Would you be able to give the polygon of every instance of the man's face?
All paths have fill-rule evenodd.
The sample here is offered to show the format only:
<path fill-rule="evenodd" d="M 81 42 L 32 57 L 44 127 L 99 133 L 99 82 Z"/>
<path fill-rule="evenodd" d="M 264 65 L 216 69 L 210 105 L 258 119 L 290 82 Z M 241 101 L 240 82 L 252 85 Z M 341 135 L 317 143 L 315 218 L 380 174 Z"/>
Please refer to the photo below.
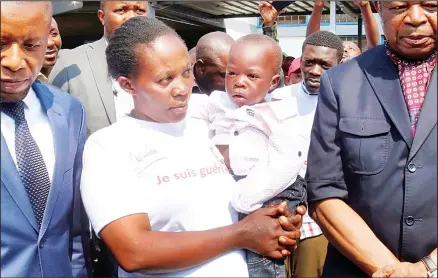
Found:
<path fill-rule="evenodd" d="M 225 81 L 226 69 L 228 57 L 228 51 L 224 52 L 217 56 L 214 60 L 210 61 L 204 61 L 200 64 L 199 60 L 196 64 L 196 68 L 197 76 L 196 82 L 201 89 L 204 93 L 209 94 L 216 90 L 225 91 Z"/>
<path fill-rule="evenodd" d="M 2 2 L 1 17 L 1 101 L 6 102 L 17 102 L 23 99 L 27 94 L 31 85 L 35 80 L 42 67 L 48 41 L 50 21 L 49 15 L 47 13 L 45 3 L 39 2 L 24 4 L 18 4 L 14 2 Z"/>
<path fill-rule="evenodd" d="M 56 21 L 52 18 L 50 29 L 49 37 L 48 41 L 47 48 L 45 55 L 45 58 L 43 66 L 44 68 L 48 67 L 52 67 L 55 65 L 58 55 L 58 53 L 61 47 L 62 43 L 62 42 L 59 30 Z"/>
<path fill-rule="evenodd" d="M 319 92 L 320 84 L 320 80 L 321 76 L 324 72 L 337 65 L 337 51 L 338 50 L 322 46 L 306 45 L 304 48 L 301 63 L 301 69 L 303 76 L 304 82 L 307 89 L 311 92 L 315 93 Z"/>
<path fill-rule="evenodd" d="M 302 75 L 301 70 L 299 70 L 297 71 L 292 73 L 288 76 L 287 81 L 286 80 L 287 85 L 291 85 L 300 83 L 302 80 Z"/>
<path fill-rule="evenodd" d="M 389 2 L 381 1 L 379 7 L 383 25 L 385 36 L 391 48 L 397 53 L 404 57 L 414 60 L 419 60 L 427 58 L 430 54 L 436 50 L 437 16 L 437 1 L 405 1 L 407 2 L 397 1 Z"/>
<path fill-rule="evenodd" d="M 349 41 L 345 41 L 344 43 L 343 41 L 343 49 L 344 47 L 343 57 L 341 61 L 341 63 L 343 63 L 361 54 L 361 52 L 358 46 L 353 42 Z"/>
<path fill-rule="evenodd" d="M 106 1 L 103 10 L 98 10 L 98 15 L 99 19 L 104 27 L 105 35 L 108 40 L 112 33 L 122 24 L 129 19 L 136 16 L 146 16 L 148 12 L 148 6 L 147 2 L 141 1 Z"/>

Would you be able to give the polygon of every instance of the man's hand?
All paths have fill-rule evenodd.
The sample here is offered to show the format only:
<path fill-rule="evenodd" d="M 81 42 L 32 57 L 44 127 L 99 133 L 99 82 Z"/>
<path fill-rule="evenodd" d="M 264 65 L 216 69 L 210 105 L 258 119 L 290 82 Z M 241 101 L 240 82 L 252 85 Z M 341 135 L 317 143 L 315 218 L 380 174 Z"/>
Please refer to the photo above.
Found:
<path fill-rule="evenodd" d="M 354 1 L 353 3 L 356 5 L 360 8 L 362 8 L 370 4 L 369 1 Z"/>
<path fill-rule="evenodd" d="M 325 2 L 321 0 L 317 1 L 315 1 L 314 7 L 318 7 L 323 8 L 325 4 Z"/>
<path fill-rule="evenodd" d="M 396 264 L 392 265 L 388 265 L 380 269 L 372 275 L 373 278 L 390 277 L 427 277 L 427 269 L 421 261 L 416 263 L 411 263 L 403 262 Z"/>
<path fill-rule="evenodd" d="M 266 26 L 273 26 L 277 20 L 279 15 L 285 12 L 287 8 L 285 8 L 280 11 L 278 11 L 270 4 L 274 1 L 261 1 L 259 5 L 259 12 L 263 20 L 263 25 Z"/>

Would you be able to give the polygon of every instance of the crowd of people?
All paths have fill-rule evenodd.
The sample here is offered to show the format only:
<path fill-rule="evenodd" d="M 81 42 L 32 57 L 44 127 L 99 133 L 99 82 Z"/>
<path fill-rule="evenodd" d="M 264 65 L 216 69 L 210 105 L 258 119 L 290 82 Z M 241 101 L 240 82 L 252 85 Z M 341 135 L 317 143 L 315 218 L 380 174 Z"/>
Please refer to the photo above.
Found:
<path fill-rule="evenodd" d="M 102 1 L 97 15 L 104 28 L 102 39 L 71 49 L 61 49 L 62 39 L 49 1 L 9 1 L 1 4 L 1 272 L 6 277 L 372 277 L 437 277 L 437 153 L 437 74 L 436 65 L 437 1 L 356 1 L 364 20 L 367 43 L 363 53 L 354 42 L 344 42 L 334 33 L 319 30 L 324 1 L 315 1 L 300 58 L 287 56 L 278 44 L 277 19 L 285 10 L 277 11 L 271 2 L 259 2 L 263 34 L 249 34 L 235 40 L 224 32 L 207 33 L 189 50 L 177 32 L 159 20 L 148 17 L 148 3 L 144 1 Z M 372 4 L 381 17 L 385 43 L 380 45 L 379 29 L 372 12 Z"/>

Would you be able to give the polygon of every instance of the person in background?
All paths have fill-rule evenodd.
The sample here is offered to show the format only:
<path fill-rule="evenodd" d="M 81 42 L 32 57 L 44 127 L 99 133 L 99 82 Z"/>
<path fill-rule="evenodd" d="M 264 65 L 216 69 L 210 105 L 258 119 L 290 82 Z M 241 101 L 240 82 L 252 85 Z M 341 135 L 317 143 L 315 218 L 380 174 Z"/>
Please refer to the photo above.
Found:
<path fill-rule="evenodd" d="M 117 82 L 108 77 L 105 53 L 109 38 L 122 23 L 133 17 L 148 15 L 148 1 L 101 1 L 97 15 L 103 26 L 104 36 L 95 42 L 85 44 L 74 49 L 60 51 L 60 56 L 49 77 L 50 83 L 79 98 L 85 106 L 87 117 L 87 137 L 102 128 L 110 125 L 115 122 L 133 109 L 132 98 L 120 88 Z M 94 248 L 93 261 L 95 265 L 94 275 L 104 277 L 117 276 L 117 265 L 114 259 L 103 243 L 93 235 Z"/>
<path fill-rule="evenodd" d="M 318 98 L 320 87 L 320 80 L 324 73 L 330 69 L 337 66 L 341 61 L 343 53 L 343 47 L 342 42 L 339 37 L 332 33 L 327 31 L 319 31 L 310 35 L 303 44 L 301 62 L 301 71 L 304 79 L 301 83 L 277 89 L 272 92 L 272 99 L 285 99 L 292 98 L 296 103 L 301 124 L 300 129 L 306 134 L 307 144 L 303 154 L 305 158 L 312 153 L 308 149 L 310 142 L 313 121 L 318 102 Z M 301 240 L 295 253 L 294 270 L 293 277 L 297 278 L 310 277 L 321 277 L 327 250 L 328 241 L 315 221 L 306 214 L 303 219 L 302 233 Z M 300 175 L 305 176 L 307 170 L 314 167 L 307 159 Z"/>
<path fill-rule="evenodd" d="M 52 17 L 51 23 L 48 42 L 47 44 L 47 48 L 43 65 L 41 71 L 38 75 L 37 80 L 47 83 L 48 81 L 48 77 L 58 58 L 58 53 L 62 45 L 62 41 L 61 37 L 56 20 Z"/>
<path fill-rule="evenodd" d="M 51 1 L 8 2 L 1 2 L 1 70 L 0 93 L 1 131 L 1 271 L 2 277 L 91 277 L 91 268 L 89 254 L 89 223 L 82 204 L 80 193 L 80 184 L 82 165 L 82 154 L 85 141 L 85 116 L 84 109 L 80 101 L 56 88 L 35 81 L 43 66 L 52 18 Z"/>
<path fill-rule="evenodd" d="M 272 1 L 261 1 L 259 4 L 259 11 L 260 15 L 263 20 L 262 27 L 263 34 L 272 38 L 278 42 L 277 31 L 277 22 L 278 16 L 286 11 L 286 7 L 280 11 L 278 11 L 271 5 Z M 278 87 L 283 87 L 285 84 L 285 79 L 288 69 L 290 65 L 295 58 L 290 56 L 283 52 L 283 61 L 281 70 L 280 75 L 281 78 Z"/>
<path fill-rule="evenodd" d="M 196 83 L 193 72 L 193 69 L 196 62 L 196 46 L 189 50 L 189 55 L 191 63 L 192 68 L 192 72 L 191 73 L 193 76 L 193 84 L 192 93 L 201 93 L 201 92 L 197 84 Z"/>
<path fill-rule="evenodd" d="M 354 57 L 355 57 L 361 54 L 361 50 L 357 44 L 351 41 L 343 41 L 344 51 L 343 56 L 343 60 L 342 58 L 341 63 L 343 63 Z"/>
<path fill-rule="evenodd" d="M 301 57 L 297 57 L 291 64 L 288 70 L 287 76 L 285 77 L 285 81 L 287 85 L 291 85 L 300 83 L 302 81 L 301 64 Z"/>
<path fill-rule="evenodd" d="M 224 165 L 223 158 L 208 138 L 208 129 L 187 115 L 192 86 L 191 64 L 186 45 L 174 30 L 158 20 L 144 17 L 136 17 L 125 22 L 111 37 L 106 53 L 109 72 L 133 98 L 135 103 L 134 110 L 116 123 L 93 134 L 86 143 L 84 154 L 84 167 L 81 185 L 81 192 L 87 212 L 97 234 L 102 237 L 117 257 L 120 277 L 147 277 L 151 276 L 168 277 L 247 277 L 248 273 L 243 249 L 248 249 L 278 259 L 290 253 L 299 234 L 300 216 L 290 215 L 284 204 L 260 209 L 241 221 L 237 221 L 237 214 L 230 206 L 231 193 L 236 184 Z M 301 205 L 297 210 L 303 215 L 305 208 Z"/>
<path fill-rule="evenodd" d="M 217 31 L 209 33 L 201 37 L 198 42 L 196 48 L 196 62 L 193 69 L 195 80 L 198 86 L 200 93 L 208 95 L 215 90 L 225 90 L 225 74 L 229 51 L 234 41 L 229 35 L 224 32 Z"/>
<path fill-rule="evenodd" d="M 295 58 L 291 56 L 287 56 L 287 54 L 283 53 L 283 59 L 281 68 L 285 75 L 286 76 L 288 72 L 290 66 L 295 59 Z"/>
<path fill-rule="evenodd" d="M 377 9 L 381 16 L 387 43 L 367 51 L 350 62 L 341 65 L 327 72 L 321 79 L 318 107 L 315 116 L 308 159 L 308 188 L 310 212 L 330 242 L 323 277 L 437 277 L 437 75 L 437 1 L 377 1 Z"/>
<path fill-rule="evenodd" d="M 103 25 L 104 35 L 101 39 L 95 42 L 85 44 L 74 49 L 69 50 L 65 49 L 60 51 L 60 56 L 49 77 L 49 82 L 54 85 L 71 94 L 78 97 L 83 103 L 85 107 L 87 115 L 87 136 L 98 130 L 115 122 L 117 118 L 122 116 L 133 108 L 133 104 L 131 98 L 122 90 L 118 86 L 115 81 L 108 78 L 107 69 L 105 61 L 105 50 L 110 36 L 121 24 L 130 18 L 138 16 L 147 16 L 148 12 L 148 2 L 144 1 L 101 1 L 97 16 Z"/>
<path fill-rule="evenodd" d="M 366 39 L 367 44 L 365 49 L 369 49 L 379 45 L 380 43 L 380 34 L 377 23 L 373 15 L 370 1 L 353 1 L 360 9 L 365 27 Z M 324 1 L 315 1 L 314 7 L 308 23 L 306 33 L 306 37 L 315 32 L 320 30 L 321 16 L 325 5 Z M 360 54 L 361 52 L 360 48 L 353 42 L 344 42 L 344 56 L 341 62 L 342 63 Z"/>

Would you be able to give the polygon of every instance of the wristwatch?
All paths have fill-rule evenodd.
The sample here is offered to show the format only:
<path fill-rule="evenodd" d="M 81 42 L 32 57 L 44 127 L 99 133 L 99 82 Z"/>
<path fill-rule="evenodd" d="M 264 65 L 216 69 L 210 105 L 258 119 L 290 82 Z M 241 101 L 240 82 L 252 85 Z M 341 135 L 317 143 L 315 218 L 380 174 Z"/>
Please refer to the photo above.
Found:
<path fill-rule="evenodd" d="M 422 262 L 425 266 L 427 270 L 427 273 L 428 277 L 432 278 L 433 277 L 438 277 L 437 269 L 437 265 L 434 262 L 429 255 L 421 259 Z"/>

